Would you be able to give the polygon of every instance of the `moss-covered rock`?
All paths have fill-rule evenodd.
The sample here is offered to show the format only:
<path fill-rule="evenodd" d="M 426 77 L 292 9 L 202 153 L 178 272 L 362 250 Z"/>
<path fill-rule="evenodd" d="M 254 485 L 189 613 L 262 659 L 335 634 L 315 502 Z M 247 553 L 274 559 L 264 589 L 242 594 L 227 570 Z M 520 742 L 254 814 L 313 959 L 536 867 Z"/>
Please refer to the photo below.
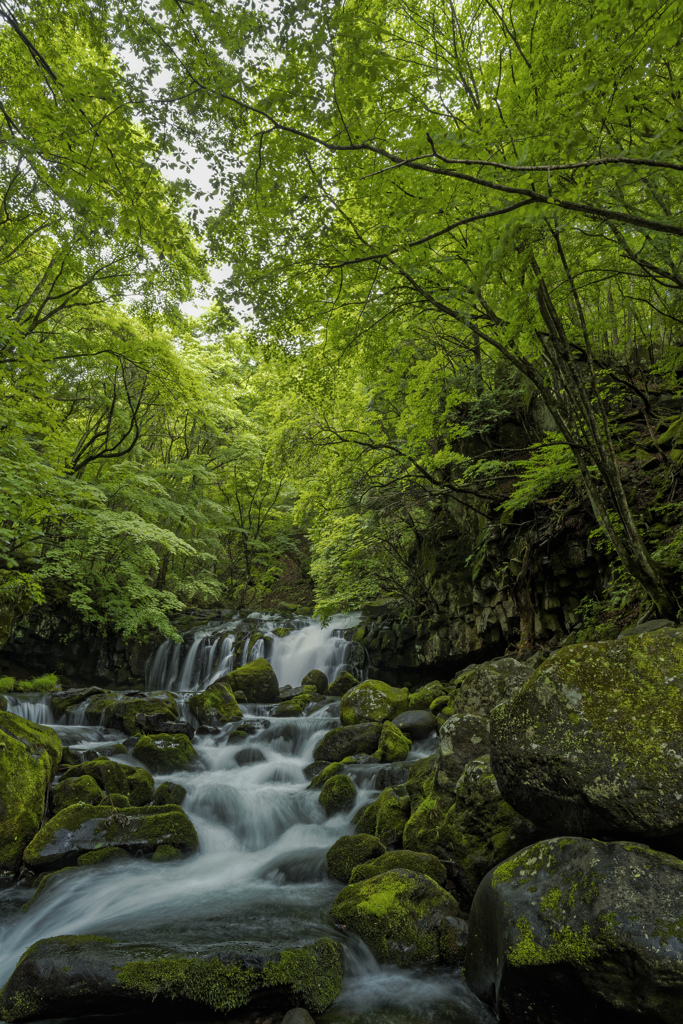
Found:
<path fill-rule="evenodd" d="M 158 786 L 153 796 L 152 803 L 156 806 L 163 806 L 171 804 L 180 805 L 186 796 L 186 791 L 184 787 L 179 784 L 169 781 L 165 781 Z"/>
<path fill-rule="evenodd" d="M 386 848 L 375 835 L 360 834 L 352 836 L 341 836 L 327 852 L 326 857 L 327 868 L 330 875 L 345 884 L 349 882 L 353 871 L 357 866 L 380 856 L 386 852 Z"/>
<path fill-rule="evenodd" d="M 367 680 L 345 693 L 340 701 L 340 716 L 343 727 L 368 722 L 380 723 L 392 719 L 408 709 L 409 694 L 407 688 L 398 689 L 378 680 Z"/>
<path fill-rule="evenodd" d="M 265 658 L 260 658 L 234 670 L 221 681 L 227 684 L 233 692 L 240 690 L 244 693 L 248 702 L 253 703 L 272 703 L 278 699 L 279 691 L 279 686 L 276 674 Z"/>
<path fill-rule="evenodd" d="M 62 936 L 36 942 L 23 956 L 1 994 L 0 1013 L 7 1022 L 81 1016 L 102 1013 L 128 1012 L 149 1006 L 150 1013 L 173 1017 L 173 1001 L 177 1000 L 185 1017 L 191 1007 L 191 1016 L 224 1016 L 255 1001 L 275 1003 L 279 1010 L 301 1005 L 316 1014 L 323 1013 L 340 993 L 343 976 L 343 957 L 341 943 L 326 936 L 308 945 L 285 949 L 268 957 L 245 954 L 213 946 L 187 953 L 163 946 L 126 944 L 94 936 Z"/>
<path fill-rule="evenodd" d="M 219 726 L 242 719 L 243 715 L 230 687 L 223 681 L 217 681 L 212 683 L 203 691 L 192 694 L 188 702 L 191 711 L 202 725 Z"/>
<path fill-rule="evenodd" d="M 317 669 L 313 669 L 302 679 L 301 684 L 302 688 L 313 687 L 318 694 L 325 695 L 328 690 L 328 678 L 325 673 Z"/>
<path fill-rule="evenodd" d="M 383 763 L 404 761 L 409 754 L 412 744 L 411 739 L 389 720 L 383 723 L 376 755 L 377 759 Z"/>
<path fill-rule="evenodd" d="M 511 658 L 500 658 L 489 662 L 472 666 L 458 675 L 451 690 L 452 714 L 469 714 L 480 715 L 488 719 L 494 707 L 501 702 L 507 700 L 520 690 L 533 673 L 532 668 Z"/>
<path fill-rule="evenodd" d="M 341 697 L 350 690 L 359 685 L 360 681 L 347 671 L 343 671 L 330 683 L 327 692 L 329 696 L 337 697 Z"/>
<path fill-rule="evenodd" d="M 490 741 L 488 720 L 483 715 L 466 713 L 452 715 L 444 722 L 439 730 L 437 780 L 439 788 L 453 792 L 467 763 L 488 754 Z"/>
<path fill-rule="evenodd" d="M 683 852 L 683 631 L 666 628 L 625 639 L 567 646 L 543 663 L 515 697 L 494 709 L 492 716 L 491 763 L 504 799 L 546 832 L 607 838 L 644 837 L 651 843 L 665 842 L 668 849 Z"/>
<path fill-rule="evenodd" d="M 442 854 L 439 838 L 439 831 L 442 826 L 448 811 L 453 802 L 453 796 L 434 793 L 422 800 L 412 812 L 409 819 L 405 825 L 403 835 L 403 847 L 418 852 L 431 853 L 441 858 Z"/>
<path fill-rule="evenodd" d="M 343 772 L 345 765 L 341 762 L 335 762 L 328 764 L 321 762 L 325 765 L 320 772 L 316 774 L 309 785 L 308 789 L 319 789 L 331 778 Z"/>
<path fill-rule="evenodd" d="M 377 723 L 366 723 L 359 725 L 336 728 L 326 733 L 317 745 L 313 753 L 314 760 L 335 762 L 357 754 L 372 754 L 376 750 L 381 733 L 381 725 Z"/>
<path fill-rule="evenodd" d="M 131 736 L 140 735 L 146 732 L 157 731 L 162 723 L 168 721 L 177 722 L 178 714 L 175 698 L 169 693 L 141 694 L 135 692 L 123 693 L 112 691 L 101 691 L 88 699 L 85 709 L 86 720 L 94 724 L 100 723 L 108 727 L 118 729 Z"/>
<path fill-rule="evenodd" d="M 156 849 L 152 855 L 152 861 L 156 863 L 160 863 L 182 859 L 184 855 L 180 849 L 169 844 L 162 844 L 156 848 Z"/>
<path fill-rule="evenodd" d="M 410 802 L 408 794 L 387 786 L 376 800 L 363 809 L 355 824 L 357 834 L 365 833 L 377 836 L 386 848 L 401 848 L 402 843 L 403 831 L 408 820 L 410 812 Z"/>
<path fill-rule="evenodd" d="M 410 694 L 409 699 L 409 710 L 414 711 L 429 710 L 433 701 L 445 694 L 444 686 L 438 681 L 433 681 Z"/>
<path fill-rule="evenodd" d="M 457 901 L 428 876 L 401 869 L 395 869 L 346 887 L 339 893 L 331 911 L 331 917 L 336 923 L 352 930 L 363 939 L 380 962 L 395 963 L 404 967 L 437 963 L 440 958 L 440 926 L 445 917 L 459 915 Z"/>
<path fill-rule="evenodd" d="M 178 806 L 125 808 L 125 813 L 108 807 L 77 804 L 66 808 L 59 812 L 40 829 L 25 849 L 23 859 L 26 866 L 35 871 L 42 871 L 76 864 L 82 854 L 113 846 L 119 847 L 131 853 L 152 854 L 158 845 L 169 844 L 177 847 L 187 854 L 199 848 L 197 834 L 187 815 Z"/>
<path fill-rule="evenodd" d="M 323 784 L 319 797 L 319 802 L 328 816 L 349 810 L 354 804 L 356 797 L 356 788 L 353 782 L 347 775 L 337 774 L 330 778 Z"/>
<path fill-rule="evenodd" d="M 71 689 L 51 695 L 50 702 L 53 713 L 56 718 L 66 716 L 75 708 L 92 697 L 106 692 L 101 687 L 93 686 L 92 687 Z"/>
<path fill-rule="evenodd" d="M 88 774 L 81 777 L 65 779 L 57 785 L 53 793 L 53 808 L 57 813 L 64 808 L 76 803 L 97 804 L 102 800 L 104 793 L 93 777 Z"/>
<path fill-rule="evenodd" d="M 100 801 L 100 804 L 105 807 L 114 808 L 130 807 L 131 805 L 130 799 L 125 794 L 105 794 Z"/>
<path fill-rule="evenodd" d="M 350 881 L 353 884 L 394 869 L 400 868 L 429 876 L 441 886 L 446 882 L 447 872 L 440 860 L 433 855 L 405 850 L 394 850 L 382 854 L 376 858 L 360 864 L 353 868 Z"/>
<path fill-rule="evenodd" d="M 411 811 L 415 810 L 424 799 L 432 795 L 435 779 L 437 763 L 436 754 L 414 761 L 410 764 L 406 783 L 406 787 L 410 800 Z"/>
<path fill-rule="evenodd" d="M 463 905 L 470 904 L 479 885 L 489 870 L 521 849 L 540 838 L 537 828 L 502 799 L 487 756 L 468 763 L 455 789 L 455 802 L 438 828 L 438 843 L 441 856 L 451 862 L 459 901 Z"/>
<path fill-rule="evenodd" d="M 166 734 L 144 736 L 138 741 L 133 749 L 132 754 L 153 772 L 164 773 L 180 770 L 185 770 L 191 766 L 196 759 L 196 752 L 189 738 L 183 734 L 170 735 Z"/>
<path fill-rule="evenodd" d="M 683 1002 L 683 920 L 681 901 L 683 886 L 683 862 L 635 843 L 602 843 L 580 838 L 558 838 L 531 845 L 496 867 L 481 883 L 472 906 L 465 972 L 466 980 L 478 997 L 492 1006 L 503 1024 L 573 1024 L 578 1020 L 603 1021 L 613 1024 L 634 1020 L 665 1024 L 679 1024 Z"/>
<path fill-rule="evenodd" d="M 89 867 L 116 860 L 125 860 L 130 858 L 130 853 L 126 850 L 120 847 L 114 846 L 105 846 L 80 855 L 76 862 L 78 866 Z"/>
<path fill-rule="evenodd" d="M 154 790 L 154 781 L 150 773 L 143 768 L 136 767 L 118 762 L 103 757 L 87 761 L 69 768 L 64 775 L 60 785 L 69 780 L 90 776 L 97 782 L 100 788 L 108 794 L 120 793 L 128 797 L 132 806 L 143 806 L 151 801 Z"/>
<path fill-rule="evenodd" d="M 8 712 L 0 711 L 0 876 L 14 873 L 20 868 L 25 847 L 39 830 L 51 781 L 60 762 L 62 747 L 55 730 L 25 720 Z"/>

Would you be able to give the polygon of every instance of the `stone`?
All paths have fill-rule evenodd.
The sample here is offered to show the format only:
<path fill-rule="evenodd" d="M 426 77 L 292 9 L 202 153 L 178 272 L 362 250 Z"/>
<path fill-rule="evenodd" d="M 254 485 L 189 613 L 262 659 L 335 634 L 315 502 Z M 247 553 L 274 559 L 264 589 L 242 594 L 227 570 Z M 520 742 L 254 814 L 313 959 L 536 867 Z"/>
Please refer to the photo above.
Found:
<path fill-rule="evenodd" d="M 334 878 L 346 884 L 350 880 L 352 872 L 357 866 L 380 856 L 386 852 L 386 848 L 376 836 L 364 834 L 340 837 L 326 853 L 326 863 L 329 874 Z"/>
<path fill-rule="evenodd" d="M 574 1024 L 578 1021 L 602 1021 L 612 1024 L 635 1020 L 655 1024 L 680 1024 L 683 1001 L 683 917 L 681 913 L 683 862 L 639 844 L 627 842 L 604 843 L 579 837 L 544 840 L 521 851 L 491 871 L 480 885 L 472 905 L 464 973 L 468 984 L 478 997 L 494 1009 L 501 1024 Z"/>
<path fill-rule="evenodd" d="M 476 714 L 488 717 L 495 706 L 502 701 L 506 700 L 519 691 L 532 674 L 533 669 L 511 658 L 501 658 L 490 662 L 470 667 L 458 676 L 455 681 L 457 691 L 451 699 L 454 713 L 465 714 Z"/>
<path fill-rule="evenodd" d="M 127 808 L 122 813 L 110 807 L 78 804 L 66 808 L 59 812 L 40 829 L 25 849 L 23 859 L 25 865 L 33 871 L 44 871 L 76 864 L 80 855 L 106 847 L 119 847 L 130 853 L 151 854 L 160 844 L 170 844 L 189 854 L 198 848 L 197 834 L 187 815 L 177 806 Z"/>
<path fill-rule="evenodd" d="M 315 1022 L 306 1009 L 300 1007 L 296 1007 L 287 1012 L 282 1019 L 281 1024 L 315 1024 Z"/>
<path fill-rule="evenodd" d="M 318 694 L 325 695 L 328 690 L 328 678 L 325 673 L 317 669 L 313 669 L 301 680 L 301 687 L 304 688 L 312 686 Z"/>
<path fill-rule="evenodd" d="M 159 785 L 154 794 L 152 802 L 154 806 L 176 805 L 180 805 L 186 796 L 186 791 L 184 787 L 179 784 L 168 781 L 164 781 Z"/>
<path fill-rule="evenodd" d="M 493 710 L 491 730 L 491 763 L 503 798 L 542 829 L 545 834 L 574 834 L 603 839 L 626 838 L 647 840 L 650 845 L 664 844 L 671 852 L 683 851 L 683 631 L 666 628 L 618 640 L 572 645 L 558 651 L 541 666 L 517 695 Z"/>
<path fill-rule="evenodd" d="M 412 740 L 398 728 L 393 722 L 384 721 L 375 757 L 383 763 L 400 762 L 407 758 L 412 745 Z"/>
<path fill-rule="evenodd" d="M 279 693 L 279 685 L 277 677 L 269 662 L 264 658 L 260 658 L 234 670 L 219 681 L 228 685 L 233 692 L 240 690 L 245 696 L 247 702 L 252 703 L 268 704 L 277 701 Z"/>
<path fill-rule="evenodd" d="M 437 721 L 435 716 L 428 710 L 410 710 L 399 715 L 393 719 L 393 724 L 406 734 L 413 741 L 426 739 L 437 729 Z"/>
<path fill-rule="evenodd" d="M 353 782 L 347 775 L 337 774 L 323 784 L 319 797 L 319 802 L 328 816 L 350 810 L 356 800 L 356 788 Z"/>
<path fill-rule="evenodd" d="M 193 693 L 188 702 L 190 709 L 202 726 L 220 726 L 242 719 L 243 715 L 230 687 L 224 681 L 217 681 L 210 684 L 204 691 Z M 159 732 L 164 732 L 160 728 Z"/>
<path fill-rule="evenodd" d="M 333 762 L 342 761 L 344 757 L 362 753 L 371 754 L 376 750 L 381 734 L 381 725 L 377 723 L 365 723 L 365 724 L 336 728 L 326 733 L 316 746 L 313 752 L 313 759 Z"/>
<path fill-rule="evenodd" d="M 415 809 L 425 798 L 431 796 L 434 784 L 436 772 L 437 758 L 434 753 L 433 755 L 410 762 L 406 787 L 410 800 L 411 809 Z"/>
<path fill-rule="evenodd" d="M 20 867 L 24 850 L 40 828 L 49 787 L 61 759 L 62 745 L 54 729 L 32 723 L 9 712 L 0 711 L 0 879 L 14 875 Z"/>
<path fill-rule="evenodd" d="M 665 628 L 670 628 L 677 629 L 676 623 L 668 619 L 651 620 L 626 628 L 619 633 L 617 639 L 621 639 Z"/>
<path fill-rule="evenodd" d="M 251 764 L 263 762 L 266 760 L 265 756 L 260 748 L 253 746 L 248 746 L 236 752 L 235 761 L 238 765 L 242 766 L 246 764 Z"/>
<path fill-rule="evenodd" d="M 429 876 L 441 886 L 445 884 L 447 877 L 446 869 L 438 858 L 429 854 L 405 850 L 395 850 L 386 852 L 375 858 L 354 867 L 349 880 L 352 884 L 396 868 L 401 868 Z"/>
<path fill-rule="evenodd" d="M 478 714 L 465 713 L 452 715 L 444 722 L 439 731 L 436 784 L 442 789 L 453 792 L 467 763 L 488 753 L 490 746 L 490 727 L 486 718 Z"/>
<path fill-rule="evenodd" d="M 455 802 L 446 815 L 438 830 L 439 855 L 450 862 L 450 869 L 456 885 L 457 897 L 461 906 L 469 906 L 481 881 L 492 868 L 524 847 L 539 839 L 538 829 L 527 819 L 518 814 L 501 796 L 490 765 L 490 757 L 486 756 L 471 762 L 467 765 L 455 789 Z"/>
<path fill-rule="evenodd" d="M 148 769 L 159 774 L 180 770 L 184 770 L 190 767 L 196 759 L 196 752 L 187 736 L 182 734 L 178 735 L 161 734 L 144 736 L 136 744 L 132 752 L 134 757 L 143 762 Z"/>
<path fill-rule="evenodd" d="M 402 844 L 403 831 L 408 820 L 410 811 L 410 801 L 408 796 L 395 789 L 386 787 L 376 800 L 362 809 L 357 819 L 354 818 L 357 834 L 363 833 L 374 835 L 389 849 L 400 848 Z"/>
<path fill-rule="evenodd" d="M 327 692 L 329 696 L 337 697 L 341 697 L 350 690 L 359 685 L 360 681 L 347 671 L 343 671 L 330 683 Z"/>
<path fill-rule="evenodd" d="M 445 691 L 443 686 L 438 680 L 421 687 L 409 695 L 409 711 L 428 711 L 434 700 L 445 695 Z"/>
<path fill-rule="evenodd" d="M 312 789 L 318 789 L 322 788 L 327 780 L 343 772 L 345 768 L 344 762 L 334 762 L 330 763 L 325 763 L 323 768 L 312 780 L 307 788 Z"/>
<path fill-rule="evenodd" d="M 404 869 L 394 869 L 346 887 L 338 895 L 329 914 L 334 922 L 357 933 L 369 947 L 377 960 L 383 963 L 393 963 L 403 967 L 426 966 L 440 961 L 440 929 L 443 918 L 459 916 L 457 901 L 428 876 Z"/>
<path fill-rule="evenodd" d="M 154 781 L 151 775 L 146 769 L 125 764 L 101 757 L 69 768 L 62 778 L 62 784 L 66 780 L 91 776 L 108 795 L 119 793 L 129 797 L 131 804 L 135 806 L 141 806 L 150 802 L 154 792 Z M 139 741 L 132 741 L 134 745 Z"/>
<path fill-rule="evenodd" d="M 120 730 L 130 736 L 138 736 L 144 731 L 138 723 L 138 716 L 143 722 L 148 718 L 152 721 L 178 720 L 177 706 L 174 697 L 168 693 L 144 694 L 134 690 L 123 693 L 114 691 L 101 691 L 90 697 L 86 704 L 85 715 L 87 721 Z"/>
<path fill-rule="evenodd" d="M 399 689 L 377 680 L 367 680 L 345 693 L 340 701 L 340 716 L 343 727 L 368 722 L 382 723 L 387 720 L 391 720 L 408 709 L 409 697 L 407 689 Z"/>
<path fill-rule="evenodd" d="M 85 775 L 81 777 L 65 779 L 56 786 L 52 798 L 55 812 L 77 803 L 95 804 L 100 803 L 104 795 L 102 789 L 91 775 Z"/>
<path fill-rule="evenodd" d="M 186 734 L 191 741 L 194 737 L 195 731 L 193 727 L 189 722 L 183 721 L 176 721 L 167 718 L 164 713 L 152 715 L 148 714 L 138 713 L 135 717 L 135 721 L 140 733 L 144 734 L 151 733 L 167 733 L 169 734 L 180 733 Z"/>
<path fill-rule="evenodd" d="M 343 972 L 342 943 L 328 937 L 294 948 L 285 948 L 269 956 L 247 954 L 214 945 L 188 952 L 160 945 L 124 943 L 101 937 L 84 935 L 43 939 L 27 949 L 1 993 L 0 1014 L 6 1022 L 146 1011 L 151 1015 L 169 1019 L 181 1012 L 184 1017 L 223 1018 L 238 1008 L 269 1000 L 281 1008 L 302 1006 L 316 1014 L 324 1013 L 341 991 Z"/>

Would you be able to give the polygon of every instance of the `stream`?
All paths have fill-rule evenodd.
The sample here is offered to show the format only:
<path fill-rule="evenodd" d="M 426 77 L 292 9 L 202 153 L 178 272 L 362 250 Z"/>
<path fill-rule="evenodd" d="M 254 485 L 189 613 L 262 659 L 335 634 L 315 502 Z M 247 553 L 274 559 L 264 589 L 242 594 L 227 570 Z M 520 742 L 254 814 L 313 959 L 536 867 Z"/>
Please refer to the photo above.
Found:
<path fill-rule="evenodd" d="M 349 772 L 359 791 L 355 808 L 327 819 L 304 772 L 323 733 L 339 725 L 338 702 L 330 702 L 300 718 L 272 718 L 273 707 L 245 705 L 245 721 L 254 723 L 255 732 L 239 743 L 226 743 L 234 723 L 212 734 L 194 736 L 198 768 L 154 777 L 157 784 L 168 778 L 188 790 L 182 805 L 197 829 L 201 851 L 183 861 L 158 864 L 139 858 L 70 871 L 52 881 L 26 913 L 21 908 L 35 893 L 19 884 L 0 892 L 0 986 L 6 981 L 24 950 L 38 939 L 65 934 L 93 934 L 128 940 L 169 943 L 179 948 L 225 942 L 228 947 L 257 952 L 298 944 L 326 935 L 342 938 L 345 946 L 344 989 L 335 1003 L 318 1021 L 331 1024 L 419 1024 L 432 1020 L 441 1024 L 489 1024 L 491 1016 L 472 995 L 457 971 L 445 967 L 428 972 L 379 965 L 359 938 L 334 929 L 327 914 L 342 885 L 327 876 L 324 854 L 340 835 L 353 833 L 351 818 L 359 806 L 376 798 L 378 766 L 350 766 Z M 276 618 L 253 617 L 252 632 L 267 635 L 244 647 L 240 662 L 267 655 L 282 687 L 298 685 L 310 669 L 322 669 L 331 681 L 348 664 L 353 645 L 341 635 L 352 620 L 338 618 L 324 628 L 311 620 L 300 620 L 287 636 L 275 636 Z M 148 664 L 147 690 L 172 689 L 182 717 L 193 722 L 186 699 L 235 666 L 234 620 L 203 628 L 182 645 L 164 642 Z M 127 737 L 116 731 L 86 724 L 76 708 L 65 721 L 53 721 L 49 695 L 9 695 L 7 711 L 56 729 L 63 744 L 79 752 L 96 751 L 108 757 L 108 749 Z M 425 757 L 434 750 L 435 739 L 414 744 L 410 758 Z M 131 755 L 115 754 L 116 761 L 140 765 Z M 368 674 L 355 664 L 354 675 Z"/>

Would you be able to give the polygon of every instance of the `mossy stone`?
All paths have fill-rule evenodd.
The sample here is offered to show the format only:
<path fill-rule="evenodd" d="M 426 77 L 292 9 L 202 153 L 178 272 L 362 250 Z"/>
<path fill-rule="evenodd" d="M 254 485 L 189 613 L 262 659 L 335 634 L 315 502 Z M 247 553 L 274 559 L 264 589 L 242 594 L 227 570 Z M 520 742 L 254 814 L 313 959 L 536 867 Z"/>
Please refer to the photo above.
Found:
<path fill-rule="evenodd" d="M 326 733 L 316 746 L 313 755 L 314 759 L 333 762 L 342 761 L 345 757 L 359 754 L 372 754 L 376 749 L 381 733 L 381 725 L 377 723 L 365 723 L 359 725 L 335 728 Z"/>
<path fill-rule="evenodd" d="M 152 855 L 152 861 L 158 863 L 172 861 L 182 859 L 184 855 L 181 850 L 176 847 L 169 844 L 162 844 L 156 848 L 156 849 Z"/>
<path fill-rule="evenodd" d="M 103 798 L 103 791 L 93 777 L 89 775 L 74 778 L 66 778 L 57 785 L 53 793 L 53 805 L 56 813 L 66 807 L 77 803 L 98 804 Z"/>
<path fill-rule="evenodd" d="M 78 866 L 94 866 L 115 860 L 123 860 L 130 859 L 130 854 L 126 850 L 116 846 L 109 846 L 89 851 L 79 856 L 76 862 Z"/>
<path fill-rule="evenodd" d="M 102 806 L 115 808 L 130 807 L 131 803 L 127 795 L 114 793 L 104 795 L 100 802 Z"/>
<path fill-rule="evenodd" d="M 236 669 L 224 677 L 221 681 L 227 684 L 233 692 L 240 690 L 244 693 L 248 702 L 253 703 L 271 703 L 277 700 L 279 693 L 279 686 L 276 674 L 269 663 L 265 658 L 260 658 Z"/>
<path fill-rule="evenodd" d="M 409 710 L 413 711 L 424 710 L 431 710 L 431 706 L 434 701 L 444 696 L 445 692 L 442 684 L 438 681 L 434 681 L 420 688 L 409 696 Z"/>
<path fill-rule="evenodd" d="M 153 772 L 162 773 L 188 769 L 196 759 L 196 752 L 189 738 L 184 734 L 159 734 L 144 736 L 139 739 L 131 753 Z"/>
<path fill-rule="evenodd" d="M 412 746 L 412 740 L 400 730 L 394 723 L 386 720 L 383 724 L 376 754 L 377 759 L 383 763 L 397 762 L 406 760 Z"/>
<path fill-rule="evenodd" d="M 459 713 L 449 717 L 441 726 L 439 733 L 437 756 L 437 784 L 440 789 L 454 792 L 465 766 L 471 761 L 489 754 L 490 732 L 488 719 L 481 714 Z"/>
<path fill-rule="evenodd" d="M 81 758 L 78 752 L 68 747 L 63 747 L 62 751 L 62 755 L 60 763 L 60 767 L 68 767 L 77 765 L 81 763 Z"/>
<path fill-rule="evenodd" d="M 132 806 L 142 806 L 151 801 L 154 790 L 154 780 L 146 769 L 125 764 L 102 757 L 81 763 L 67 770 L 60 785 L 67 780 L 90 776 L 97 782 L 101 789 L 108 793 L 120 793 L 129 797 Z"/>
<path fill-rule="evenodd" d="M 308 789 L 319 789 L 331 778 L 343 772 L 345 766 L 340 761 L 325 765 L 321 771 L 315 776 L 309 785 Z"/>
<path fill-rule="evenodd" d="M 14 874 L 20 868 L 24 850 L 40 828 L 49 787 L 61 759 L 62 746 L 55 730 L 28 721 L 8 712 L 0 711 L 0 873 Z"/>
<path fill-rule="evenodd" d="M 376 835 L 387 848 L 401 847 L 402 843 L 403 831 L 408 820 L 410 811 L 410 803 L 408 795 L 390 787 L 386 787 L 375 801 L 363 809 L 356 823 L 356 834 L 366 833 Z"/>
<path fill-rule="evenodd" d="M 319 695 L 325 695 L 328 690 L 328 678 L 325 673 L 317 669 L 313 669 L 301 680 L 301 687 L 311 686 Z"/>
<path fill-rule="evenodd" d="M 186 796 L 186 791 L 184 787 L 179 784 L 168 781 L 160 783 L 154 794 L 152 802 L 155 806 L 160 806 L 172 804 L 176 805 L 180 805 Z"/>
<path fill-rule="evenodd" d="M 375 835 L 359 834 L 357 835 L 340 837 L 326 853 L 326 862 L 328 871 L 331 876 L 344 883 L 348 883 L 355 868 L 382 855 L 387 850 Z"/>
<path fill-rule="evenodd" d="M 359 680 L 346 670 L 337 675 L 335 679 L 330 683 L 327 692 L 329 696 L 337 697 L 341 697 L 350 690 L 359 685 Z"/>
<path fill-rule="evenodd" d="M 375 859 L 358 865 L 354 867 L 350 879 L 352 884 L 396 868 L 401 868 L 430 876 L 438 885 L 443 886 L 447 878 L 446 869 L 438 858 L 429 854 L 405 850 L 394 850 L 382 854 Z"/>
<path fill-rule="evenodd" d="M 439 831 L 444 821 L 449 808 L 453 802 L 453 796 L 442 797 L 437 793 L 421 801 L 411 814 L 405 825 L 403 833 L 403 847 L 418 852 L 431 853 L 439 857 L 441 851 L 439 837 Z"/>
<path fill-rule="evenodd" d="M 410 764 L 406 786 L 411 803 L 411 810 L 415 810 L 424 799 L 432 795 L 435 780 L 437 763 L 436 754 L 415 761 Z"/>
<path fill-rule="evenodd" d="M 323 784 L 319 798 L 319 802 L 329 816 L 349 810 L 355 801 L 356 797 L 356 788 L 352 780 L 347 775 L 339 774 L 330 778 Z"/>
<path fill-rule="evenodd" d="M 340 702 L 340 717 L 343 727 L 368 722 L 380 723 L 392 719 L 408 709 L 409 697 L 407 688 L 399 689 L 378 680 L 367 680 L 345 693 Z"/>
<path fill-rule="evenodd" d="M 148 730 L 149 725 L 141 726 L 142 721 L 158 723 L 169 720 L 176 721 L 178 717 L 177 705 L 173 696 L 168 693 L 141 695 L 121 694 L 114 691 L 100 691 L 92 696 L 87 702 L 85 711 L 87 720 L 94 724 L 100 722 L 107 727 L 116 728 L 131 736 L 139 735 Z"/>
<path fill-rule="evenodd" d="M 338 924 L 350 929 L 360 936 L 380 962 L 397 964 L 402 967 L 411 967 L 438 963 L 440 959 L 440 928 L 442 919 L 459 915 L 459 908 L 456 900 L 428 876 L 403 869 L 393 869 L 360 882 L 346 886 L 337 897 L 331 911 L 331 918 Z"/>
<path fill-rule="evenodd" d="M 200 724 L 204 725 L 219 726 L 242 719 L 243 714 L 231 689 L 224 681 L 217 681 L 210 684 L 205 690 L 195 693 L 189 698 L 188 705 Z"/>

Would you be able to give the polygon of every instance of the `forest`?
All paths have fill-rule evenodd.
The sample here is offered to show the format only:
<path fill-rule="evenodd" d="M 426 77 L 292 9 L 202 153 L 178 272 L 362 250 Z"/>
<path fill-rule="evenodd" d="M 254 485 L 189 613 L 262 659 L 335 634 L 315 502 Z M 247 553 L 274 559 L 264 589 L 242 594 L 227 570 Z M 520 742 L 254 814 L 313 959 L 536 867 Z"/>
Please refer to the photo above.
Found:
<path fill-rule="evenodd" d="M 676 618 L 682 596 L 683 324 L 681 6 L 667 0 L 555 1 L 289 0 L 214 5 L 203 0 L 105 4 L 98 0 L 1 0 L 0 455 L 0 633 L 5 640 L 19 616 L 59 608 L 98 631 L 178 637 L 173 617 L 186 608 L 314 608 L 321 619 L 383 599 L 427 615 L 439 610 L 432 582 L 441 536 L 466 520 L 477 544 L 462 551 L 460 568 L 475 579 L 488 530 L 501 525 L 555 529 L 578 513 L 607 569 L 596 605 Z"/>

